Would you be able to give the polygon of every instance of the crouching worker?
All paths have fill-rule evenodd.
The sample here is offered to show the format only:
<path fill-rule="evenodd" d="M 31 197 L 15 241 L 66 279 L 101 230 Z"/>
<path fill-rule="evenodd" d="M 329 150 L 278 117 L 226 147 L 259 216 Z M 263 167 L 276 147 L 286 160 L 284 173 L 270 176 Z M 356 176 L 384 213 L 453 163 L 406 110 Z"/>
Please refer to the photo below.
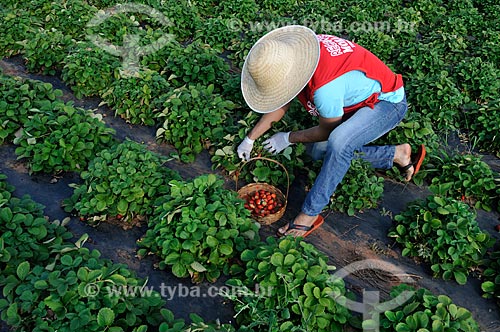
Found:
<path fill-rule="evenodd" d="M 280 121 L 289 108 L 290 103 L 296 96 L 309 114 L 304 111 L 304 116 L 319 116 L 318 125 L 299 131 L 277 133 L 263 143 L 265 149 L 276 155 L 294 143 L 313 143 L 313 158 L 323 158 L 322 167 L 297 216 L 278 230 L 278 235 L 307 236 L 324 222 L 320 213 L 327 205 L 332 195 L 350 167 L 351 161 L 356 155 L 371 163 L 374 168 L 389 169 L 395 164 L 401 169 L 407 182 L 418 172 L 425 155 L 425 147 L 421 145 L 413 159 L 410 144 L 378 146 L 367 145 L 396 127 L 408 112 L 402 76 L 394 73 L 376 56 L 364 48 L 350 41 L 331 35 L 317 35 L 307 27 L 295 25 L 279 28 L 268 33 L 258 40 L 251 49 L 244 63 L 241 80 L 242 93 L 250 109 L 263 115 L 237 148 L 238 156 L 247 161 L 250 157 L 254 142 L 270 128 L 273 122 Z"/>

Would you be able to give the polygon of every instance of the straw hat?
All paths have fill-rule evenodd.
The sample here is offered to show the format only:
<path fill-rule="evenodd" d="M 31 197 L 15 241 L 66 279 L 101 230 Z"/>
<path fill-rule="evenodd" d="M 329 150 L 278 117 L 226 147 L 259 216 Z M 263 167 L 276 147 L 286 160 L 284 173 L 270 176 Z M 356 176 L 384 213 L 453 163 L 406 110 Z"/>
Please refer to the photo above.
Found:
<path fill-rule="evenodd" d="M 268 33 L 259 39 L 251 49 L 243 65 L 241 81 L 242 94 L 249 107 L 259 113 L 268 113 L 276 110 L 285 105 L 298 95 L 311 78 L 318 64 L 320 53 L 319 43 L 314 32 L 305 26 L 292 25 L 276 29 Z"/>

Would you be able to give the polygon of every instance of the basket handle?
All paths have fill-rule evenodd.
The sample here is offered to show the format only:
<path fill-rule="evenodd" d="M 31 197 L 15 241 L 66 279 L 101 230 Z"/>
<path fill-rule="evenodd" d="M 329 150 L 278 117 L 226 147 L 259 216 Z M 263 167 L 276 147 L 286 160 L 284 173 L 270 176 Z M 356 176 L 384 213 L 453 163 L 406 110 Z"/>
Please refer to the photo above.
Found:
<path fill-rule="evenodd" d="M 288 171 L 287 170 L 284 166 L 284 165 L 277 161 L 276 160 L 265 157 L 257 156 L 259 157 L 255 157 L 251 158 L 247 161 L 240 167 L 236 173 L 236 180 L 235 178 L 236 186 L 236 191 L 238 191 L 238 181 L 239 175 L 242 169 L 249 163 L 256 160 L 264 160 L 272 162 L 277 164 L 284 170 L 287 177 L 287 185 L 285 198 L 288 200 L 288 196 L 290 184 L 290 180 Z"/>

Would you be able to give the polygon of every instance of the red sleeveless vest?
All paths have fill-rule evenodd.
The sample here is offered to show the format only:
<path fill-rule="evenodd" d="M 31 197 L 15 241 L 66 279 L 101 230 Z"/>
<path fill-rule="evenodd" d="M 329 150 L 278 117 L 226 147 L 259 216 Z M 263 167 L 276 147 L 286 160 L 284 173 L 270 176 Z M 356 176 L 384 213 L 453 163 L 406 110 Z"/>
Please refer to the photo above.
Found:
<path fill-rule="evenodd" d="M 298 94 L 298 99 L 310 114 L 317 116 L 319 114 L 313 102 L 314 98 L 314 92 L 321 87 L 338 77 L 350 71 L 357 70 L 362 71 L 367 77 L 378 81 L 381 85 L 381 92 L 391 92 L 395 91 L 403 86 L 402 75 L 393 73 L 390 68 L 372 53 L 356 43 L 335 36 L 327 35 L 317 35 L 320 45 L 320 57 L 318 65 L 311 79 L 303 90 Z M 344 113 L 348 113 L 365 106 L 374 107 L 374 104 L 378 102 L 378 97 L 379 93 L 374 93 L 367 99 L 355 105 L 344 107 Z"/>

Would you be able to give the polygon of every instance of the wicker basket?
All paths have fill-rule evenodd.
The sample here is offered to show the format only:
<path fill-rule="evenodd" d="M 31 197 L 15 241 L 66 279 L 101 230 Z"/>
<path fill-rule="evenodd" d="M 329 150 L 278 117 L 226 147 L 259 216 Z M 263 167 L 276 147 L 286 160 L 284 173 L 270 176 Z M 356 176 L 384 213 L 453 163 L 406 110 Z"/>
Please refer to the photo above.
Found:
<path fill-rule="evenodd" d="M 275 160 L 264 157 L 256 157 L 250 159 L 244 164 L 241 167 L 236 173 L 236 189 L 238 193 L 239 197 L 245 200 L 250 195 L 254 194 L 256 191 L 263 190 L 276 194 L 276 198 L 282 205 L 280 209 L 276 212 L 265 216 L 260 216 L 252 215 L 252 218 L 264 225 L 269 225 L 279 220 L 283 216 L 286 209 L 290 181 L 289 179 L 289 175 L 286 169 L 282 164 Z M 284 194 L 277 188 L 269 184 L 265 183 L 251 183 L 246 185 L 242 187 L 238 190 L 238 177 L 240 173 L 244 166 L 251 162 L 257 160 L 264 160 L 276 163 L 283 168 L 287 177 L 287 183 L 286 194 Z"/>

